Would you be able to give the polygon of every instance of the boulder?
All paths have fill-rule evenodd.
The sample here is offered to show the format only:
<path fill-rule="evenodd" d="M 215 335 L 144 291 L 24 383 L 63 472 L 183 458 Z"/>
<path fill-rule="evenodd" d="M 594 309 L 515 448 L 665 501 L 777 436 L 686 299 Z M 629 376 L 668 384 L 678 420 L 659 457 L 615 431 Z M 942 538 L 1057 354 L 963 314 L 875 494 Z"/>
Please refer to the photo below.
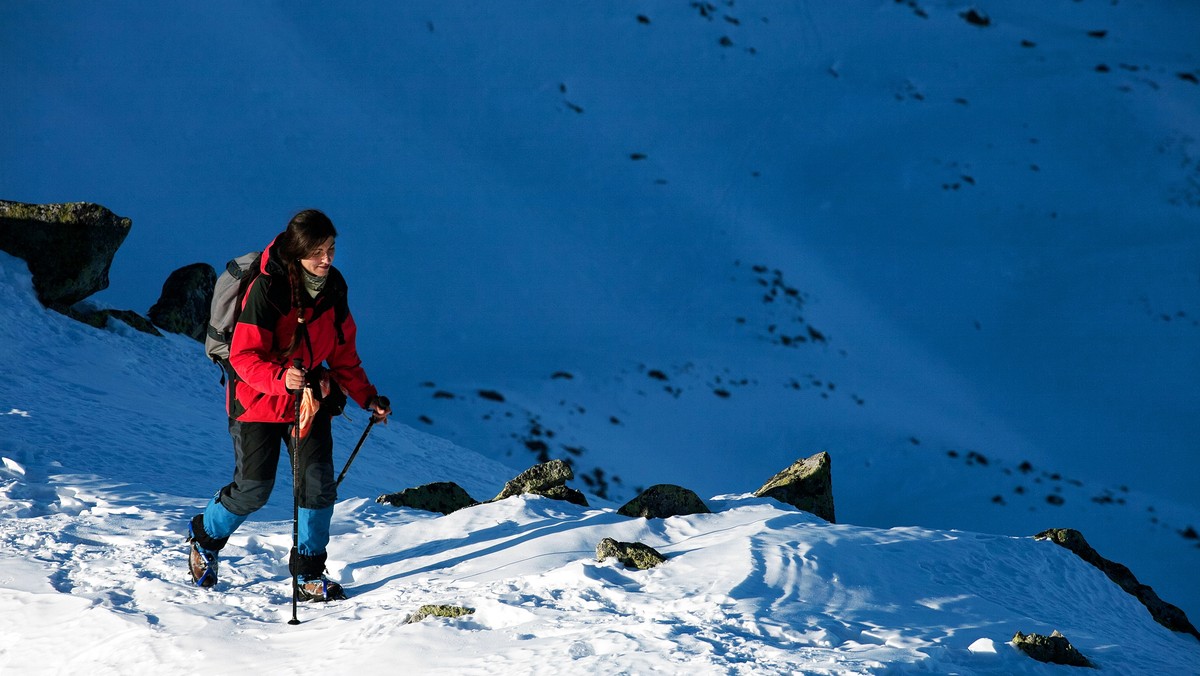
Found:
<path fill-rule="evenodd" d="M 679 486 L 666 484 L 652 486 L 617 510 L 619 514 L 630 517 L 657 518 L 664 518 L 683 515 L 712 513 L 694 491 Z"/>
<path fill-rule="evenodd" d="M 1071 551 L 1088 563 L 1105 573 L 1107 577 L 1136 598 L 1148 609 L 1153 619 L 1170 630 L 1190 634 L 1200 639 L 1200 632 L 1191 624 L 1183 610 L 1161 599 L 1150 586 L 1140 583 L 1128 567 L 1102 557 L 1086 540 L 1080 531 L 1072 529 L 1048 529 L 1034 536 L 1036 540 L 1049 540 Z"/>
<path fill-rule="evenodd" d="M 799 460 L 775 475 L 753 494 L 759 497 L 769 497 L 815 515 L 832 523 L 835 522 L 834 502 L 832 488 L 831 459 L 827 452 L 822 452 L 808 458 Z"/>
<path fill-rule="evenodd" d="M 1083 667 L 1090 667 L 1094 666 L 1056 629 L 1049 637 L 1037 634 L 1024 634 L 1018 630 L 1011 641 L 1016 647 L 1034 659 L 1046 663 Z"/>
<path fill-rule="evenodd" d="M 464 489 L 452 482 L 437 482 L 405 489 L 399 492 L 379 496 L 375 502 L 390 505 L 440 513 L 446 515 L 463 508 L 479 504 Z"/>
<path fill-rule="evenodd" d="M 108 275 L 114 255 L 130 231 L 132 220 L 118 216 L 100 205 L 88 203 L 74 203 L 38 205 L 0 200 L 0 248 L 27 261 L 32 277 L 34 289 L 43 305 L 61 312 L 109 285 Z"/>
<path fill-rule="evenodd" d="M 163 286 L 158 300 L 148 311 L 149 318 L 157 326 L 167 331 L 188 336 L 200 342 L 205 342 L 211 306 L 217 276 L 213 267 L 206 263 L 195 263 L 176 270 L 169 275 Z"/>
<path fill-rule="evenodd" d="M 574 478 L 572 469 L 566 462 L 557 459 L 533 466 L 508 482 L 497 496 L 493 498 L 492 502 L 523 494 L 532 494 L 570 502 L 583 506 L 588 506 L 586 499 L 581 492 L 565 486 L 565 482 Z"/>
<path fill-rule="evenodd" d="M 609 558 L 615 558 L 625 567 L 640 570 L 644 570 L 658 566 L 666 561 L 666 557 L 647 545 L 636 542 L 620 542 L 610 538 L 603 538 L 596 548 L 596 560 L 601 562 Z"/>

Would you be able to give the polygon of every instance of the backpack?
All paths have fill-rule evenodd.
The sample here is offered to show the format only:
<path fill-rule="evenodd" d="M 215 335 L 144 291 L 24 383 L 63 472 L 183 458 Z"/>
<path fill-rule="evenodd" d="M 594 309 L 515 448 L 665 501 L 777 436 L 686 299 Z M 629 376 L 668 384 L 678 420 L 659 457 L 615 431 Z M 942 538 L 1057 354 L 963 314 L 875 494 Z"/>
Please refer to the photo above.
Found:
<path fill-rule="evenodd" d="M 233 332 L 241 312 L 242 301 L 251 283 L 261 272 L 261 252 L 256 251 L 247 253 L 229 261 L 224 272 L 217 279 L 210 308 L 210 315 L 205 344 L 205 351 L 211 360 L 227 368 Z"/>
<path fill-rule="evenodd" d="M 262 253 L 254 251 L 228 261 L 225 271 L 219 276 L 215 284 L 205 345 L 205 351 L 209 358 L 223 368 L 222 385 L 226 375 L 233 379 L 237 377 L 229 362 L 232 339 L 242 308 L 242 302 L 252 283 L 261 273 Z M 349 312 L 344 293 L 334 300 L 335 327 L 338 345 L 345 343 L 342 326 Z"/>

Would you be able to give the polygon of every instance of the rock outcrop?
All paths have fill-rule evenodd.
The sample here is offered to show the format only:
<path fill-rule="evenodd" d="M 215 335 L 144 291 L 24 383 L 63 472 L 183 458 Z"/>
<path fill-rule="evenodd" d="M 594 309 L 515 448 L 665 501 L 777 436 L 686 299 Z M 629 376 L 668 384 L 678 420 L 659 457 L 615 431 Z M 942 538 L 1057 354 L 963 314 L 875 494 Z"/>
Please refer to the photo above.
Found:
<path fill-rule="evenodd" d="M 565 482 L 574 478 L 573 470 L 566 462 L 557 459 L 533 466 L 508 482 L 497 496 L 493 498 L 492 502 L 523 494 L 532 494 L 573 503 L 582 506 L 588 506 L 587 500 L 581 492 L 566 486 Z"/>
<path fill-rule="evenodd" d="M 827 452 L 822 452 L 808 458 L 799 460 L 775 475 L 753 494 L 759 497 L 769 497 L 815 515 L 832 523 L 836 522 L 832 486 L 831 459 Z"/>
<path fill-rule="evenodd" d="M 149 319 L 157 326 L 167 331 L 188 336 L 200 342 L 205 340 L 210 311 L 217 275 L 212 266 L 206 263 L 196 263 L 178 269 L 171 273 L 163 285 L 159 299 L 148 311 Z"/>
<path fill-rule="evenodd" d="M 399 492 L 379 496 L 375 502 L 390 505 L 440 513 L 446 515 L 458 510 L 478 504 L 466 491 L 454 482 L 437 482 L 405 489 Z"/>
<path fill-rule="evenodd" d="M 36 296 L 43 305 L 79 321 L 98 328 L 106 327 L 110 318 L 115 318 L 144 333 L 161 336 L 148 319 L 130 310 L 96 309 L 79 302 L 109 286 L 108 275 L 115 253 L 131 229 L 131 220 L 119 216 L 102 206 L 90 203 L 32 204 L 0 200 L 0 248 L 26 261 L 30 271 Z"/>
<path fill-rule="evenodd" d="M 109 285 L 108 275 L 115 253 L 131 230 L 131 220 L 117 215 L 100 205 L 88 203 L 73 203 L 40 205 L 0 200 L 0 245 L 5 251 L 26 261 L 32 274 L 34 289 L 43 305 L 61 312 Z"/>
<path fill-rule="evenodd" d="M 647 489 L 619 509 L 618 513 L 628 517 L 661 518 L 694 514 L 712 513 L 697 494 L 690 490 L 679 486 L 667 484 L 658 484 Z"/>
<path fill-rule="evenodd" d="M 1013 645 L 1034 659 L 1046 663 L 1058 664 L 1081 667 L 1093 667 L 1090 661 L 1075 648 L 1057 629 L 1049 637 L 1037 634 L 1024 634 L 1018 631 L 1012 640 Z"/>
<path fill-rule="evenodd" d="M 651 547 L 642 543 L 634 542 L 622 542 L 609 538 L 603 538 L 596 548 L 596 560 L 601 562 L 609 558 L 615 558 L 625 567 L 640 570 L 644 570 L 658 566 L 666 561 L 666 557 Z"/>
<path fill-rule="evenodd" d="M 1088 563 L 1102 571 L 1111 580 L 1146 606 L 1155 621 L 1173 631 L 1188 633 L 1200 639 L 1200 634 L 1188 619 L 1183 610 L 1161 599 L 1150 586 L 1140 583 L 1128 567 L 1104 558 L 1090 545 L 1079 531 L 1072 529 L 1048 529 L 1034 536 L 1036 540 L 1049 540 L 1071 551 Z"/>

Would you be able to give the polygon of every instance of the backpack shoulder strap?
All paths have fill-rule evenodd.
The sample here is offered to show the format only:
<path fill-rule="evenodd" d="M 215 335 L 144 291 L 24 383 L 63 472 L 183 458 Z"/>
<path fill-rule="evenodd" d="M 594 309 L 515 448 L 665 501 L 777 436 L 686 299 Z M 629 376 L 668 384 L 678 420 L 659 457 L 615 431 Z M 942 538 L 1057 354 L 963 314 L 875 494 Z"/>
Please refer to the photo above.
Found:
<path fill-rule="evenodd" d="M 332 267 L 329 273 L 331 277 L 330 281 L 335 285 L 333 289 L 334 295 L 334 322 L 338 346 L 346 343 L 343 328 L 343 324 L 349 314 L 347 285 L 341 273 Z"/>
<path fill-rule="evenodd" d="M 243 269 L 240 264 L 249 254 L 229 262 L 227 268 L 232 276 L 238 279 L 238 293 L 233 318 L 235 326 L 239 318 L 245 298 L 251 284 L 261 273 L 261 264 L 262 252 L 257 252 L 251 260 L 249 265 Z"/>

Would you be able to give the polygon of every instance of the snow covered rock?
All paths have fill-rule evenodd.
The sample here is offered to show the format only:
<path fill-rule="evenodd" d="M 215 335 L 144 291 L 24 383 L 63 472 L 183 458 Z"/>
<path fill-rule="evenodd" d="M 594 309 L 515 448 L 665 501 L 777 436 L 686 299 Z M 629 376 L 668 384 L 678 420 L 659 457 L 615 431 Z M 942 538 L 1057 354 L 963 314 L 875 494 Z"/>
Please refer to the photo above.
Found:
<path fill-rule="evenodd" d="M 618 513 L 628 517 L 661 518 L 694 514 L 704 514 L 712 512 L 694 491 L 678 486 L 667 484 L 658 484 L 647 489 L 619 509 Z"/>
<path fill-rule="evenodd" d="M 596 548 L 596 560 L 601 562 L 609 558 L 616 558 L 624 567 L 644 570 L 658 566 L 666 561 L 666 557 L 651 547 L 640 542 L 622 542 L 609 538 L 603 538 Z"/>
<path fill-rule="evenodd" d="M 1155 621 L 1173 631 L 1187 633 L 1200 638 L 1200 633 L 1188 619 L 1184 611 L 1176 606 L 1161 599 L 1151 587 L 1140 582 L 1128 567 L 1104 558 L 1088 543 L 1080 531 L 1072 529 L 1059 529 L 1047 529 L 1034 536 L 1036 540 L 1049 540 L 1071 551 L 1085 561 L 1099 569 L 1114 582 L 1127 592 L 1137 598 L 1149 611 Z"/>
<path fill-rule="evenodd" d="M 438 617 L 455 618 L 474 613 L 476 609 L 472 608 L 449 605 L 424 605 L 405 619 L 404 624 L 410 624 L 419 622 L 429 617 Z"/>
<path fill-rule="evenodd" d="M 206 263 L 194 263 L 173 271 L 164 283 L 158 301 L 148 310 L 148 316 L 153 323 L 164 330 L 188 336 L 200 342 L 205 340 L 215 284 L 218 276 L 212 266 Z"/>
<path fill-rule="evenodd" d="M 38 298 L 46 306 L 60 311 L 109 286 L 109 272 L 115 253 L 130 232 L 131 219 L 118 216 L 103 206 L 91 203 L 31 204 L 0 200 L 0 247 L 27 262 Z"/>
<path fill-rule="evenodd" d="M 775 475 L 753 494 L 758 497 L 769 497 L 820 517 L 835 524 L 834 501 L 832 487 L 831 458 L 827 452 L 822 452 L 808 458 L 799 460 Z"/>
<path fill-rule="evenodd" d="M 147 318 L 130 310 L 106 309 L 91 311 L 84 311 L 77 307 L 72 307 L 66 314 L 86 323 L 91 323 L 102 328 L 107 325 L 108 318 L 115 318 L 125 323 L 139 332 L 161 337 L 162 335 Z"/>
<path fill-rule="evenodd" d="M 1056 630 L 1049 637 L 1037 634 L 1024 634 L 1018 630 L 1012 641 L 1015 646 L 1034 659 L 1042 662 L 1072 666 L 1087 667 L 1093 666 L 1088 659 L 1079 652 L 1061 633 Z"/>
<path fill-rule="evenodd" d="M 413 488 L 408 488 L 396 493 L 380 495 L 375 502 L 389 505 L 439 513 L 446 515 L 458 510 L 478 504 L 464 489 L 454 482 L 436 482 Z"/>

